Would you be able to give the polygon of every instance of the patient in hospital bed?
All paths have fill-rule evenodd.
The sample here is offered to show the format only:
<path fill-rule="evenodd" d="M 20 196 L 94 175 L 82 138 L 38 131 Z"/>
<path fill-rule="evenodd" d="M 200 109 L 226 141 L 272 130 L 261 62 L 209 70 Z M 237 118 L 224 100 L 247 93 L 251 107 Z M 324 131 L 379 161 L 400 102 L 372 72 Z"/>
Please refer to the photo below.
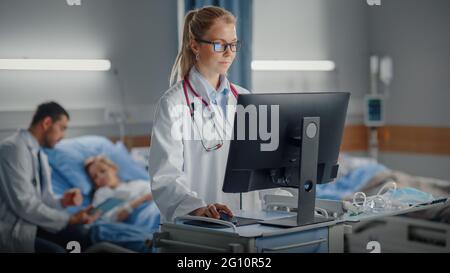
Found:
<path fill-rule="evenodd" d="M 151 198 L 150 187 L 150 177 L 144 166 L 134 161 L 127 149 L 121 142 L 114 143 L 102 136 L 84 136 L 82 137 L 64 139 L 56 145 L 55 149 L 45 150 L 52 170 L 52 183 L 54 194 L 60 195 L 70 188 L 79 188 L 83 196 L 83 204 L 79 207 L 70 207 L 69 211 L 74 212 L 92 204 L 96 205 L 103 202 L 102 200 L 114 195 L 121 190 L 128 193 L 127 204 L 107 213 L 91 227 L 91 236 L 94 243 L 107 241 L 138 252 L 150 252 L 147 242 L 152 239 L 153 233 L 159 229 L 160 213 L 155 203 Z M 96 166 L 105 166 L 99 163 L 105 160 L 92 160 L 93 158 L 101 159 L 100 154 L 115 166 L 115 171 L 110 172 L 110 177 L 115 177 L 110 185 L 97 179 L 99 188 L 94 184 L 85 167 L 86 159 L 91 158 L 92 164 L 96 161 Z M 92 171 L 92 166 L 88 166 Z"/>
<path fill-rule="evenodd" d="M 339 158 L 339 170 L 337 179 L 331 183 L 317 185 L 317 197 L 322 199 L 345 200 L 352 200 L 354 192 L 363 192 L 368 196 L 374 195 L 388 182 L 395 182 L 398 188 L 413 188 L 432 195 L 436 198 L 441 197 L 450 197 L 450 181 L 445 181 L 437 179 L 410 175 L 400 171 L 390 169 L 370 158 L 360 157 L 356 157 L 345 154 L 341 154 Z M 421 211 L 409 215 L 413 217 L 443 222 L 450 223 L 450 206 L 447 205 Z"/>
<path fill-rule="evenodd" d="M 111 221 L 116 221 L 123 222 L 128 219 L 135 209 L 142 205 L 151 201 L 152 197 L 149 181 L 145 180 L 139 180 L 129 181 L 125 183 L 121 181 L 118 175 L 118 167 L 110 160 L 104 156 L 99 155 L 87 158 L 85 161 L 85 168 L 88 175 L 92 181 L 94 186 L 92 193 L 92 205 L 95 207 L 107 200 L 107 199 L 115 197 L 121 197 L 126 199 L 124 203 L 119 206 L 112 209 L 103 215 L 102 218 Z"/>

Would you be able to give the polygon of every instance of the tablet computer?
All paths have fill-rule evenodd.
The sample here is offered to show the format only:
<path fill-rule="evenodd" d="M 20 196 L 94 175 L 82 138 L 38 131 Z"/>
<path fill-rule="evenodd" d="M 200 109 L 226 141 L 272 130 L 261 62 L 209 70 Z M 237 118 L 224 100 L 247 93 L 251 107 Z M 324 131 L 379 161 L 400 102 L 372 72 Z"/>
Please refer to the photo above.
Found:
<path fill-rule="evenodd" d="M 102 215 L 115 208 L 118 206 L 122 205 L 126 200 L 120 198 L 114 197 L 112 197 L 107 199 L 92 209 L 92 214 L 94 214 L 98 212 Z"/>

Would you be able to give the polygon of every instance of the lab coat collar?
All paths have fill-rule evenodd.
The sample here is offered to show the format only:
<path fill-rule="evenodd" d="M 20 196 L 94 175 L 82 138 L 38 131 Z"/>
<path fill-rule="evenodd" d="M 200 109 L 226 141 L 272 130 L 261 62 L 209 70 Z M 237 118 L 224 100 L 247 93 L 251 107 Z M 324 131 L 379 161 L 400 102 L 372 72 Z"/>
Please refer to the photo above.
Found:
<path fill-rule="evenodd" d="M 24 129 L 19 129 L 19 133 L 25 141 L 26 144 L 28 148 L 34 152 L 38 152 L 40 149 L 41 148 L 37 140 L 28 130 Z"/>
<path fill-rule="evenodd" d="M 195 66 L 193 66 L 190 71 L 189 75 L 189 79 L 191 82 L 195 90 L 209 105 L 216 95 L 221 92 L 225 92 L 225 95 L 229 95 L 230 85 L 229 81 L 225 75 L 220 75 L 220 85 L 218 89 L 213 88 L 203 75 L 197 70 Z"/>
<path fill-rule="evenodd" d="M 213 92 L 217 92 L 205 78 L 194 66 L 190 69 L 189 78 L 193 87 L 198 94 L 211 106 L 211 99 L 208 90 L 212 90 Z M 214 107 L 210 106 L 211 111 L 215 111 L 215 122 L 219 129 L 223 131 L 225 127 L 228 135 L 232 132 L 234 116 L 234 111 L 227 111 L 227 115 L 228 116 L 224 117 L 222 111 L 220 111 Z M 235 97 L 230 94 L 230 83 L 225 75 L 221 75 L 220 78 L 221 82 L 218 90 L 224 91 L 225 87 L 228 90 L 227 103 L 230 106 L 235 106 L 237 101 Z M 189 92 L 191 98 L 193 97 L 191 92 Z"/>

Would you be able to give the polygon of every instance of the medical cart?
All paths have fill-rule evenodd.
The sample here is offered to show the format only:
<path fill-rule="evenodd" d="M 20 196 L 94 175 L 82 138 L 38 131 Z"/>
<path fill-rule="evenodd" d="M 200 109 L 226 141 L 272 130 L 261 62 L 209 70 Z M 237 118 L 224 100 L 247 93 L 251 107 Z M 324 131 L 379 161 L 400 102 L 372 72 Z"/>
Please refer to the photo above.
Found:
<path fill-rule="evenodd" d="M 343 207 L 341 201 L 323 200 L 318 199 L 315 205 L 328 211 L 330 216 L 334 216 L 336 220 L 309 225 L 290 228 L 263 225 L 258 223 L 245 226 L 235 226 L 228 222 L 212 219 L 210 220 L 224 222 L 225 228 L 210 228 L 191 225 L 185 223 L 199 218 L 192 216 L 179 217 L 174 223 L 163 223 L 160 230 L 154 234 L 154 245 L 155 251 L 160 253 L 167 252 L 185 253 L 196 252 L 263 253 L 344 253 L 344 235 L 352 232 L 352 224 L 365 220 L 371 220 L 388 216 L 392 216 L 429 208 L 439 204 L 432 204 L 419 207 L 376 215 L 361 215 L 342 219 Z M 236 211 L 237 216 L 267 220 L 293 216 L 295 213 L 284 211 L 268 211 L 254 212 Z"/>

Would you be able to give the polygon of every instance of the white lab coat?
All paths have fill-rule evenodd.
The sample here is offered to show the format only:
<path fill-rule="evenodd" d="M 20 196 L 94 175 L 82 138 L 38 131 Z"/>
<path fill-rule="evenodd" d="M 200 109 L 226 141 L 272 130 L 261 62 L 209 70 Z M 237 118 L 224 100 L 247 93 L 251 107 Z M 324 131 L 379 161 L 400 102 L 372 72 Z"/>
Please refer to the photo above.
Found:
<path fill-rule="evenodd" d="M 161 222 L 172 222 L 176 217 L 185 215 L 196 209 L 211 203 L 221 203 L 227 205 L 233 210 L 239 209 L 239 194 L 222 193 L 222 187 L 224 179 L 229 147 L 229 141 L 225 140 L 222 148 L 208 152 L 203 148 L 201 140 L 188 140 L 171 137 L 172 125 L 179 120 L 170 113 L 172 108 L 180 105 L 187 107 L 182 82 L 178 82 L 161 97 L 155 115 L 151 140 L 151 145 L 149 163 L 149 171 L 151 179 L 151 187 L 154 199 L 161 212 Z M 193 87 L 201 97 L 209 103 L 217 118 L 215 122 L 218 127 L 227 126 L 228 133 L 232 131 L 235 111 L 227 111 L 227 118 L 222 120 L 223 114 L 219 107 L 211 103 L 208 97 L 204 78 L 193 68 L 188 76 Z M 243 193 L 243 210 L 260 210 L 261 206 L 259 196 L 256 192 Z M 196 130 L 188 111 L 185 111 L 181 129 L 185 134 L 187 130 Z M 189 101 L 196 103 L 197 107 L 201 105 L 200 100 L 193 95 L 188 88 Z M 230 91 L 228 97 L 228 105 L 236 105 L 237 101 Z M 245 88 L 234 85 L 239 94 L 249 93 Z M 227 80 L 223 75 L 221 80 Z M 203 111 L 209 111 L 205 107 Z"/>
<path fill-rule="evenodd" d="M 38 226 L 51 232 L 56 232 L 62 230 L 68 223 L 70 216 L 61 206 L 60 202 L 53 194 L 50 176 L 50 169 L 46 155 L 42 153 L 43 180 L 42 184 L 44 188 L 40 187 L 41 183 L 33 184 L 33 180 L 38 179 L 39 175 L 32 154 L 38 152 L 35 150 L 39 147 L 37 142 L 25 129 L 18 132 L 0 143 L 0 252 L 34 252 L 35 239 Z"/>

